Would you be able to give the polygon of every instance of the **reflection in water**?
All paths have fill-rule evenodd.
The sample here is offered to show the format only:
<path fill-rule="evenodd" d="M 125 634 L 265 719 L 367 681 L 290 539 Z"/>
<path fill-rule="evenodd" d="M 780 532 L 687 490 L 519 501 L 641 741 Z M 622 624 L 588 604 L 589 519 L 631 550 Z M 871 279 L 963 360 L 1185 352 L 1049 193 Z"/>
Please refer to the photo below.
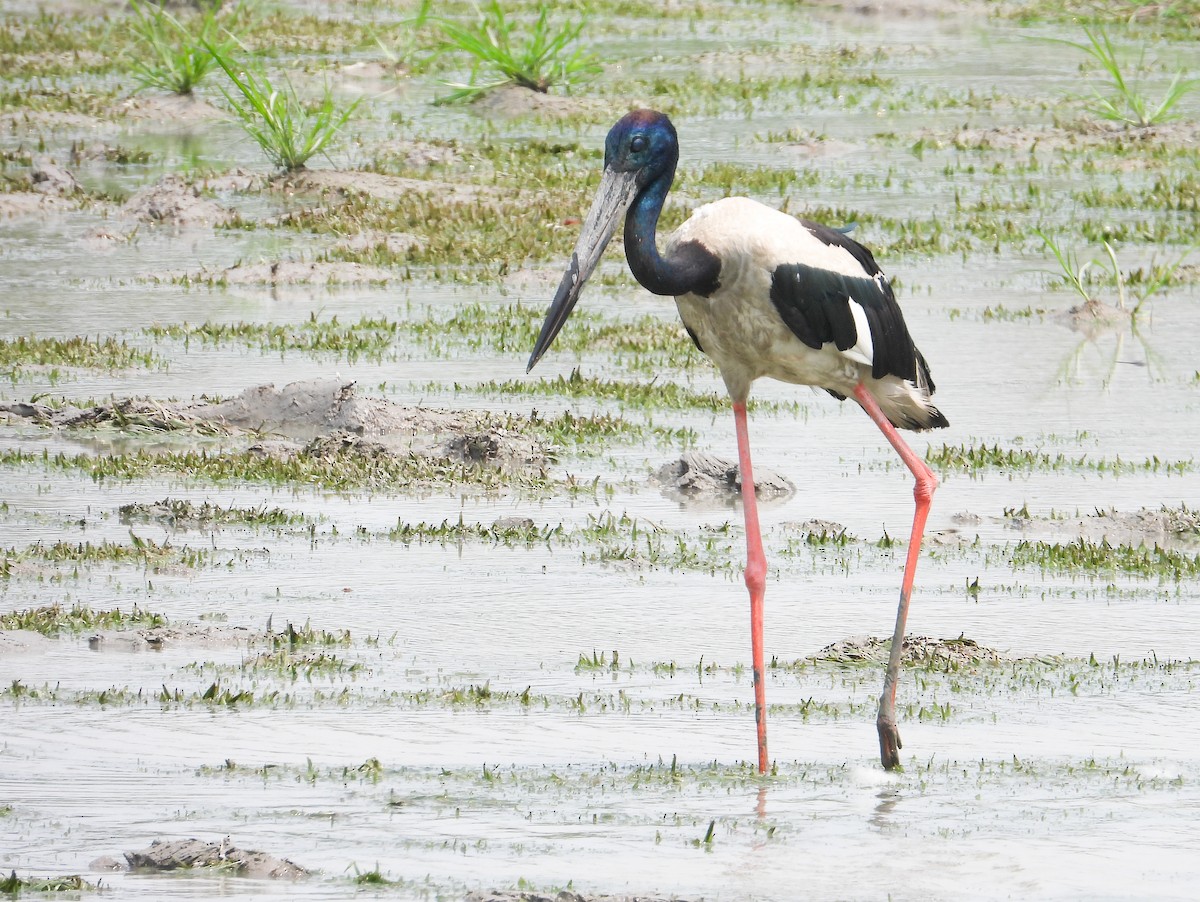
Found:
<path fill-rule="evenodd" d="M 874 808 L 870 821 L 871 826 L 880 829 L 888 828 L 893 826 L 891 815 L 900 800 L 900 794 L 898 790 L 889 788 L 881 791 L 875 796 L 880 800 Z"/>
<path fill-rule="evenodd" d="M 1095 362 L 1102 366 L 1102 371 L 1097 373 L 1100 386 L 1105 390 L 1113 389 L 1118 365 L 1144 367 L 1152 384 L 1156 376 L 1155 370 L 1157 365 L 1159 379 L 1164 375 L 1166 367 L 1162 359 L 1151 347 L 1148 340 L 1141 332 L 1136 320 L 1122 320 L 1097 322 L 1089 321 L 1083 325 L 1073 324 L 1085 337 L 1075 346 L 1058 367 L 1058 381 L 1068 384 L 1088 383 L 1090 379 L 1087 357 L 1089 352 L 1094 352 Z M 1142 350 L 1142 359 L 1124 359 L 1126 336 L 1131 334 Z M 1114 339 L 1110 352 L 1102 346 L 1109 338 Z M 1123 311 L 1114 312 L 1123 316 Z"/>

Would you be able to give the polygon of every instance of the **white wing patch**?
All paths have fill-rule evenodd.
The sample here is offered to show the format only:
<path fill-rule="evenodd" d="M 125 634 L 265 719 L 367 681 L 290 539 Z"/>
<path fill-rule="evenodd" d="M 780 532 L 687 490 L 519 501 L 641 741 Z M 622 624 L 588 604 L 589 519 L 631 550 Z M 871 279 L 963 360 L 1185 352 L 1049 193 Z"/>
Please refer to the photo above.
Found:
<path fill-rule="evenodd" d="M 858 302 L 850 297 L 848 304 L 855 326 L 857 338 L 855 345 L 841 352 L 843 356 L 867 366 L 873 366 L 873 344 L 869 326 L 864 309 Z"/>

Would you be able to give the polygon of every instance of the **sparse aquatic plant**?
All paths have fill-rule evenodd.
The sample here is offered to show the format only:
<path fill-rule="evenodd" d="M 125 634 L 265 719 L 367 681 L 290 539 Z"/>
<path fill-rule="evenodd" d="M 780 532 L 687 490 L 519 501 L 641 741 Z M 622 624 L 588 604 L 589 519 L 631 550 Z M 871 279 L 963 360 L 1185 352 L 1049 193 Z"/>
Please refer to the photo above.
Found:
<path fill-rule="evenodd" d="M 398 44 L 390 45 L 377 35 L 375 37 L 376 44 L 394 68 L 411 72 L 421 69 L 429 59 L 428 53 L 423 61 L 419 56 L 422 43 L 421 38 L 430 19 L 432 0 L 422 0 L 414 15 L 396 24 L 402 34 Z"/>
<path fill-rule="evenodd" d="M 1200 556 L 1155 545 L 1151 548 L 1126 544 L 1112 545 L 1105 539 L 1098 543 L 1081 538 L 1065 544 L 1022 540 L 1013 548 L 1011 561 L 1014 566 L 1036 565 L 1046 570 L 1066 572 L 1121 572 L 1145 578 L 1156 576 L 1177 581 L 1200 574 Z"/>
<path fill-rule="evenodd" d="M 1085 453 L 1077 457 L 1070 457 L 1062 453 L 1053 454 L 1039 449 L 1014 449 L 1002 448 L 997 444 L 989 446 L 984 443 L 980 445 L 965 445 L 951 446 L 943 444 L 940 449 L 930 446 L 925 456 L 927 461 L 941 469 L 972 472 L 985 469 L 1033 471 L 1057 471 L 1094 472 L 1120 474 L 1142 472 L 1181 475 L 1195 469 L 1194 460 L 1164 460 L 1154 456 L 1139 461 L 1116 458 L 1091 457 Z"/>
<path fill-rule="evenodd" d="M 327 646 L 338 645 L 348 645 L 352 642 L 349 630 L 339 630 L 329 631 L 312 627 L 310 622 L 306 621 L 302 627 L 298 629 L 289 621 L 283 631 L 270 634 L 270 641 L 273 648 L 277 649 L 284 648 L 293 649 L 300 646 L 321 645 Z"/>
<path fill-rule="evenodd" d="M 373 870 L 366 871 L 362 871 L 354 864 L 354 883 L 360 886 L 372 886 L 376 887 L 391 886 L 397 882 L 385 876 L 381 871 L 377 863 Z"/>
<path fill-rule="evenodd" d="M 443 17 L 432 20 L 443 36 L 442 52 L 463 52 L 473 59 L 468 83 L 448 84 L 456 90 L 441 102 L 454 102 L 468 99 L 495 88 L 511 84 L 544 93 L 553 85 L 569 86 L 602 71 L 595 55 L 575 46 L 586 23 L 586 18 L 558 25 L 550 21 L 552 5 L 544 0 L 538 4 L 536 17 L 526 31 L 522 24 L 508 13 L 499 0 L 490 0 L 477 10 L 475 24 L 465 25 Z"/>
<path fill-rule="evenodd" d="M 113 629 L 135 627 L 159 627 L 167 624 L 167 619 L 164 615 L 143 610 L 135 605 L 130 611 L 124 612 L 118 609 L 100 610 L 84 606 L 75 605 L 68 609 L 56 604 L 42 607 L 0 614 L 0 629 L 19 629 L 32 630 L 50 636 L 65 632 L 78 632 L 100 629 Z"/>
<path fill-rule="evenodd" d="M 230 525 L 281 529 L 289 527 L 313 527 L 315 522 L 302 514 L 291 512 L 278 507 L 269 508 L 264 504 L 254 508 L 222 507 L 207 501 L 197 504 L 185 499 L 167 498 L 152 504 L 137 502 L 121 505 L 118 511 L 121 523 L 164 523 L 175 529 L 186 528 L 209 529 Z"/>
<path fill-rule="evenodd" d="M 1085 283 L 1086 271 L 1097 261 L 1091 260 L 1080 263 L 1074 251 L 1070 248 L 1061 248 L 1056 241 L 1040 229 L 1032 230 L 1053 253 L 1060 267 L 1060 272 L 1054 274 L 1065 284 L 1081 296 L 1086 304 L 1092 302 L 1092 296 Z"/>
<path fill-rule="evenodd" d="M 1035 233 L 1051 251 L 1059 264 L 1059 272 L 1050 273 L 1082 297 L 1086 308 L 1096 310 L 1102 305 L 1088 286 L 1095 280 L 1088 277 L 1088 270 L 1093 267 L 1105 274 L 1105 281 L 1111 281 L 1117 290 L 1117 307 L 1132 319 L 1136 318 L 1145 302 L 1175 280 L 1178 272 L 1195 247 L 1189 248 L 1173 262 L 1151 262 L 1148 267 L 1129 274 L 1123 273 L 1114 247 L 1108 239 L 1102 242 L 1107 260 L 1093 258 L 1082 263 L 1071 248 L 1063 248 L 1052 238 L 1040 229 L 1033 229 Z M 1130 302 L 1127 296 L 1128 285 L 1136 303 Z"/>
<path fill-rule="evenodd" d="M 338 110 L 331 87 L 327 84 L 319 101 L 307 103 L 299 97 L 290 81 L 284 76 L 281 86 L 276 86 L 265 72 L 239 66 L 226 51 L 209 41 L 203 44 L 234 85 L 236 92 L 221 89 L 245 132 L 256 141 L 274 165 L 287 172 L 303 169 L 312 156 L 328 152 L 356 110 L 361 98 L 356 99 L 344 109 Z"/>
<path fill-rule="evenodd" d="M 576 673 L 600 671 L 610 671 L 617 672 L 620 668 L 620 659 L 618 650 L 613 650 L 611 660 L 607 656 L 605 652 L 597 652 L 594 648 L 590 656 L 586 653 L 581 653 L 574 668 Z"/>
<path fill-rule="evenodd" d="M 1104 245 L 1111 264 L 1110 274 L 1118 287 L 1120 307 L 1125 310 L 1126 298 L 1126 287 L 1129 286 L 1136 302 L 1130 311 L 1131 317 L 1136 317 L 1143 304 L 1154 295 L 1177 280 L 1179 271 L 1195 247 L 1189 248 L 1173 261 L 1168 260 L 1160 262 L 1155 258 L 1146 267 L 1130 272 L 1122 273 L 1112 246 L 1109 242 L 1105 241 Z"/>
<path fill-rule="evenodd" d="M 1175 111 L 1178 102 L 1200 87 L 1200 79 L 1185 78 L 1183 69 L 1177 71 L 1161 99 L 1155 104 L 1129 82 L 1118 58 L 1117 52 L 1103 27 L 1083 28 L 1087 42 L 1077 42 L 1064 39 L 1050 39 L 1054 42 L 1074 48 L 1086 54 L 1099 64 L 1108 81 L 1108 91 L 1093 90 L 1093 103 L 1088 110 L 1106 120 L 1140 128 L 1145 128 L 1178 118 L 1181 114 Z"/>
<path fill-rule="evenodd" d="M 218 43 L 218 5 L 208 6 L 192 25 L 184 25 L 161 5 L 130 0 L 134 16 L 131 28 L 139 46 L 139 56 L 133 60 L 133 76 L 142 87 L 160 89 L 177 95 L 189 95 L 210 73 L 217 61 L 207 45 L 212 45 L 225 52 L 233 45 L 231 37 Z"/>
<path fill-rule="evenodd" d="M 127 342 L 110 337 L 105 338 L 84 336 L 61 338 L 31 335 L 0 339 L 0 368 L 13 371 L 32 366 L 63 366 L 94 369 L 117 370 L 140 366 L 144 367 L 161 366 L 162 360 L 151 351 L 130 346 Z"/>
<path fill-rule="evenodd" d="M 336 315 L 328 320 L 319 320 L 314 312 L 305 322 L 294 324 L 255 323 L 246 322 L 216 323 L 209 321 L 202 323 L 156 324 L 144 327 L 143 333 L 152 338 L 179 340 L 187 344 L 196 341 L 205 344 L 224 344 L 235 343 L 258 348 L 264 352 L 281 353 L 292 351 L 308 353 L 333 353 L 352 361 L 362 356 L 372 359 L 382 359 L 405 324 L 383 318 L 361 317 L 357 322 L 341 323 Z"/>
<path fill-rule="evenodd" d="M 14 899 L 24 894 L 42 894 L 77 893 L 88 890 L 97 890 L 98 886 L 77 875 L 53 877 L 19 877 L 14 869 L 9 876 L 0 878 L 0 892 Z"/>
<path fill-rule="evenodd" d="M 478 385 L 468 386 L 454 383 L 454 392 L 469 391 L 485 394 L 587 398 L 620 403 L 625 406 L 646 409 L 656 408 L 677 410 L 690 409 L 724 411 L 728 406 L 728 399 L 715 392 L 696 392 L 671 381 L 641 382 L 607 379 L 584 375 L 575 367 L 568 377 L 559 375 L 551 379 L 492 381 Z M 750 409 L 796 412 L 800 410 L 799 403 L 751 402 Z M 430 390 L 441 386 L 430 384 Z"/>

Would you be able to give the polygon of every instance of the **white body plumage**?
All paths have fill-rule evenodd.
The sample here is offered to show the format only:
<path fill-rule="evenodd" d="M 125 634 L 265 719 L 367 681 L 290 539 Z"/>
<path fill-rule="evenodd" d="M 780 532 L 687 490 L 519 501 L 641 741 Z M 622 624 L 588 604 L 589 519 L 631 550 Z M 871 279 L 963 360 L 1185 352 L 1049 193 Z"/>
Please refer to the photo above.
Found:
<path fill-rule="evenodd" d="M 682 242 L 697 242 L 721 261 L 719 287 L 707 297 L 691 293 L 676 297 L 680 316 L 706 355 L 717 365 L 733 400 L 745 400 L 754 379 L 769 377 L 789 383 L 813 386 L 846 397 L 861 380 L 896 425 L 922 428 L 931 418 L 930 392 L 915 361 L 911 380 L 892 375 L 871 377 L 876 352 L 863 305 L 851 296 L 847 302 L 857 333 L 854 343 L 842 351 L 831 341 L 816 349 L 802 342 L 781 317 L 771 295 L 773 274 L 781 265 L 798 264 L 855 279 L 883 282 L 882 273 L 871 274 L 846 247 L 824 241 L 796 218 L 748 198 L 730 197 L 702 206 L 667 239 L 665 254 Z"/>

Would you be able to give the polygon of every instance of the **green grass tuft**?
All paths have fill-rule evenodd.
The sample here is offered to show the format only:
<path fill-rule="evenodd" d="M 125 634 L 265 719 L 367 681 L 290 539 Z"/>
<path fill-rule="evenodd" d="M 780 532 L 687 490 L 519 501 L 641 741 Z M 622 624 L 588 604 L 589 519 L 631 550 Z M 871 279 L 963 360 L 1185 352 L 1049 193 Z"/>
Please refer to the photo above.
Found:
<path fill-rule="evenodd" d="M 1155 104 L 1129 82 L 1118 59 L 1116 50 L 1103 27 L 1097 26 L 1094 31 L 1085 27 L 1084 32 L 1088 42 L 1076 42 L 1063 39 L 1049 39 L 1054 42 L 1074 48 L 1086 54 L 1099 64 L 1108 81 L 1106 93 L 1096 89 L 1093 94 L 1094 103 L 1088 107 L 1089 111 L 1106 120 L 1140 128 L 1145 128 L 1179 118 L 1182 114 L 1174 109 L 1182 99 L 1200 87 L 1200 79 L 1184 78 L 1184 71 L 1179 69 L 1161 99 Z"/>
<path fill-rule="evenodd" d="M 56 604 L 42 607 L 0 614 L 0 629 L 19 629 L 32 630 L 48 636 L 55 636 L 61 633 L 74 633 L 100 629 L 117 629 L 133 627 L 159 627 L 167 624 L 167 618 L 163 615 L 143 610 L 135 605 L 130 611 L 96 609 L 75 605 L 68 609 Z"/>
<path fill-rule="evenodd" d="M 162 360 L 152 352 L 132 347 L 125 342 L 111 337 L 106 338 L 81 336 L 62 338 L 31 336 L 19 336 L 14 338 L 0 338 L 0 367 L 14 372 L 24 367 L 37 366 L 64 366 L 89 369 L 118 370 L 139 366 L 145 367 L 162 366 Z"/>
<path fill-rule="evenodd" d="M 189 95 L 208 76 L 217 61 L 207 45 L 214 46 L 226 53 L 235 43 L 230 39 L 217 43 L 219 5 L 215 4 L 205 9 L 197 21 L 190 27 L 182 23 L 159 5 L 130 0 L 130 5 L 135 15 L 131 29 L 137 41 L 136 55 L 132 63 L 133 78 L 144 88 L 160 89 L 177 95 Z"/>
<path fill-rule="evenodd" d="M 489 0 L 477 13 L 476 23 L 467 26 L 442 17 L 430 20 L 444 37 L 441 52 L 462 52 L 473 59 L 468 83 L 447 85 L 456 89 L 441 102 L 457 102 L 505 85 L 513 84 L 544 93 L 553 85 L 569 86 L 583 79 L 599 74 L 601 67 L 595 56 L 575 46 L 587 20 L 583 18 L 557 26 L 550 22 L 551 4 L 544 1 L 538 4 L 536 17 L 526 30 L 521 23 L 507 13 L 499 0 Z"/>
<path fill-rule="evenodd" d="M 26 893 L 50 894 L 67 893 L 75 893 L 86 890 L 99 890 L 98 886 L 77 875 L 53 877 L 18 877 L 14 869 L 8 877 L 0 878 L 0 891 L 14 899 Z"/>
<path fill-rule="evenodd" d="M 1184 552 L 1153 546 L 1112 545 L 1105 539 L 1098 543 L 1082 538 L 1065 544 L 1022 540 L 1013 549 L 1011 561 L 1014 566 L 1039 566 L 1043 569 L 1062 572 L 1119 572 L 1147 578 L 1158 577 L 1177 581 L 1193 578 L 1200 574 L 1200 554 L 1190 555 Z"/>
<path fill-rule="evenodd" d="M 354 100 L 345 110 L 337 110 L 331 87 L 327 84 L 320 100 L 314 104 L 303 102 L 286 76 L 281 87 L 277 87 L 264 72 L 238 66 L 225 50 L 208 41 L 203 44 L 234 85 L 236 92 L 221 89 L 245 132 L 256 141 L 273 164 L 287 172 L 303 169 L 311 157 L 329 150 L 357 108 L 361 98 Z"/>

